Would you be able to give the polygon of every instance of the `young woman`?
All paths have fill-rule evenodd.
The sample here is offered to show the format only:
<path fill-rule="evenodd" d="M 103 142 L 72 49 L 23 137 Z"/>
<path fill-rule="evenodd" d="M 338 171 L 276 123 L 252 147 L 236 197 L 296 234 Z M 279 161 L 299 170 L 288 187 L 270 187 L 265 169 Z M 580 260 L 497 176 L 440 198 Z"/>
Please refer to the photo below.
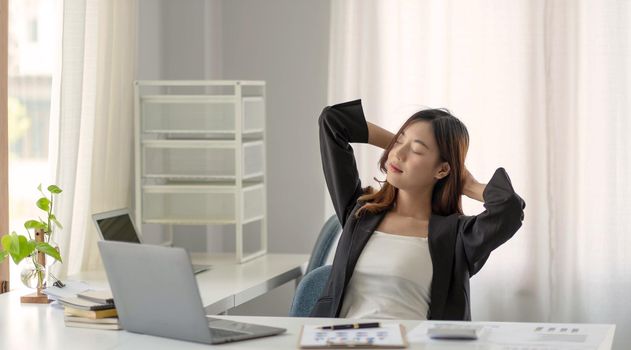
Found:
<path fill-rule="evenodd" d="M 488 184 L 479 183 L 464 166 L 469 140 L 466 126 L 444 109 L 429 109 L 420 111 L 411 116 L 395 135 L 366 121 L 360 99 L 324 108 L 319 120 L 321 154 L 326 182 L 339 220 L 343 227 L 327 284 L 311 313 L 312 317 L 381 318 L 409 319 L 470 320 L 469 278 L 479 271 L 493 250 L 508 240 L 522 225 L 525 203 L 514 191 L 506 171 L 502 168 L 497 169 Z M 380 190 L 361 187 L 351 142 L 371 144 L 385 149 L 378 165 L 386 177 Z M 485 211 L 477 216 L 464 216 L 461 207 L 461 194 L 485 203 Z"/>

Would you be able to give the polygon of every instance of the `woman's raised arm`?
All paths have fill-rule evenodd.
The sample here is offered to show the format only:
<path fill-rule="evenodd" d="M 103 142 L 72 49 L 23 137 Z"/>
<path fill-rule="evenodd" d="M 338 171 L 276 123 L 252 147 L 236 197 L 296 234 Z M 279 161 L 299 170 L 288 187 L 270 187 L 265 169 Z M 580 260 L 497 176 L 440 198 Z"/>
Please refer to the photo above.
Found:
<path fill-rule="evenodd" d="M 500 167 L 495 172 L 490 181 L 486 185 L 478 184 L 478 190 L 484 187 L 482 195 L 485 211 L 475 216 L 460 216 L 459 221 L 459 231 L 462 241 L 471 276 L 480 270 L 488 258 L 491 252 L 512 237 L 522 225 L 524 218 L 525 201 L 515 192 L 509 177 L 505 169 Z M 480 194 L 474 193 L 473 199 Z"/>
<path fill-rule="evenodd" d="M 354 155 L 353 149 L 349 143 L 366 143 L 368 139 L 368 130 L 360 99 L 334 105 L 324 108 L 319 118 L 319 128 L 320 150 L 325 179 L 338 219 L 343 227 L 359 196 L 363 193 Z"/>
<path fill-rule="evenodd" d="M 391 141 L 394 136 L 394 134 L 374 124 L 367 122 L 368 132 L 368 143 L 377 147 L 384 149 L 389 145 Z"/>

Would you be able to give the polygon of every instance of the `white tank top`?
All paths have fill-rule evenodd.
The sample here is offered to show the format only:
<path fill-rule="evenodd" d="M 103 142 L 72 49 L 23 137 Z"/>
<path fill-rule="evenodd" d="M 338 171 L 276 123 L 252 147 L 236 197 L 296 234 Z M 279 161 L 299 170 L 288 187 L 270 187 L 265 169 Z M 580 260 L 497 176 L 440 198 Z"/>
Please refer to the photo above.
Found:
<path fill-rule="evenodd" d="M 347 288 L 339 317 L 352 318 L 412 319 L 425 321 L 430 302 L 430 294 L 433 271 L 427 238 L 397 235 L 374 231 L 362 252 L 357 263 L 351 279 Z"/>

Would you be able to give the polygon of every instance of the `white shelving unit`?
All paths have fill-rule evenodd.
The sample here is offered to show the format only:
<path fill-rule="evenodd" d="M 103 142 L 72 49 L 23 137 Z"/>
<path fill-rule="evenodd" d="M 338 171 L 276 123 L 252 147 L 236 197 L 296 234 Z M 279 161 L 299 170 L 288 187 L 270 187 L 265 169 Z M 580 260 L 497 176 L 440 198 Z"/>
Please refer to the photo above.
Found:
<path fill-rule="evenodd" d="M 135 219 L 139 230 L 146 223 L 166 225 L 169 239 L 164 244 L 173 243 L 173 225 L 234 225 L 236 247 L 235 256 L 237 261 L 246 262 L 267 252 L 266 164 L 265 109 L 265 82 L 259 81 L 135 81 Z M 244 225 L 260 221 L 260 249 L 252 252 L 244 252 Z"/>

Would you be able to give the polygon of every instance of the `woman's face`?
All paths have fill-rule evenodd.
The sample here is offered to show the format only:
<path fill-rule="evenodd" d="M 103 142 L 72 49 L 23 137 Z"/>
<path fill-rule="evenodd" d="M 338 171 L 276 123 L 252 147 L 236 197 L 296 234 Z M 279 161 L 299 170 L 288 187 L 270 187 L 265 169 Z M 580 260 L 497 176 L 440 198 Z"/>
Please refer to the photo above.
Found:
<path fill-rule="evenodd" d="M 386 179 L 390 184 L 399 189 L 411 191 L 417 191 L 422 190 L 428 186 L 433 186 L 437 180 L 447 175 L 449 167 L 447 162 L 441 162 L 438 148 L 431 123 L 426 121 L 419 121 L 411 124 L 400 134 L 389 154 L 386 163 Z"/>

